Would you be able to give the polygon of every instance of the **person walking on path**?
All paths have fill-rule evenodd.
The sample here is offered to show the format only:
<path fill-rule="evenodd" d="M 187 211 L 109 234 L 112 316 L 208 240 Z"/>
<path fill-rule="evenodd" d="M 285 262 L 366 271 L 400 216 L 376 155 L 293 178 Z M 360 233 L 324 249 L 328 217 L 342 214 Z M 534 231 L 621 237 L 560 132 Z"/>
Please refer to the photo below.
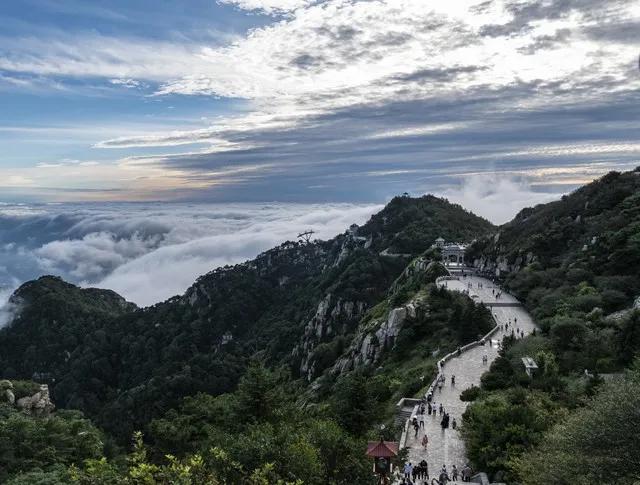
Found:
<path fill-rule="evenodd" d="M 451 475 L 452 481 L 457 482 L 458 478 L 458 471 L 456 466 L 455 463 L 452 467 Z"/>
<path fill-rule="evenodd" d="M 454 431 L 457 427 L 457 423 L 455 418 L 453 418 L 452 425 L 452 429 L 454 429 Z"/>
<path fill-rule="evenodd" d="M 426 433 L 424 434 L 422 441 L 422 445 L 425 450 L 426 451 L 428 444 L 428 437 Z"/>
<path fill-rule="evenodd" d="M 455 386 L 455 375 L 452 375 L 451 378 L 451 385 L 452 387 Z"/>
<path fill-rule="evenodd" d="M 424 415 L 425 414 L 421 414 L 419 417 L 419 427 L 423 429 L 425 428 Z"/>
<path fill-rule="evenodd" d="M 468 464 L 462 469 L 461 474 L 463 483 L 464 482 L 469 482 L 471 481 L 471 477 L 472 471 L 469 465 Z"/>
<path fill-rule="evenodd" d="M 444 409 L 442 403 L 440 403 L 439 408 L 439 413 L 441 416 L 444 412 Z"/>

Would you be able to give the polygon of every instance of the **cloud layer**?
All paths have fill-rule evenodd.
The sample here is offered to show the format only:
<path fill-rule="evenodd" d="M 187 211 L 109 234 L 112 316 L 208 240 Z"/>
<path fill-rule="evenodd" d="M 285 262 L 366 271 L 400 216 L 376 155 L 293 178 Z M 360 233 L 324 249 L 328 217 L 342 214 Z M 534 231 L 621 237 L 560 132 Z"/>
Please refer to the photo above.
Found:
<path fill-rule="evenodd" d="M 42 274 L 55 274 L 76 283 L 112 289 L 140 305 L 148 305 L 181 293 L 201 275 L 216 267 L 251 259 L 261 252 L 287 240 L 295 240 L 298 233 L 307 229 L 315 230 L 319 238 L 329 238 L 343 231 L 351 224 L 364 222 L 380 206 L 344 204 L 313 205 L 303 204 L 225 204 L 221 205 L 199 204 L 157 205 L 117 204 L 102 206 L 51 205 L 47 206 L 0 206 L 0 283 L 5 289 Z"/>

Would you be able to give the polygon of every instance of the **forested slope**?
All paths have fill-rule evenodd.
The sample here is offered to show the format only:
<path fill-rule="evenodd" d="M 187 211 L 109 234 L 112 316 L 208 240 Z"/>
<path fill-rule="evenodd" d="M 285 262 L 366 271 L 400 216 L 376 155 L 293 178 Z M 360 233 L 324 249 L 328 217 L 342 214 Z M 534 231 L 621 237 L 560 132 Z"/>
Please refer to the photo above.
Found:
<path fill-rule="evenodd" d="M 493 474 L 496 479 L 517 483 L 622 483 L 640 479 L 640 469 L 628 461 L 623 466 L 619 459 L 621 447 L 637 456 L 640 452 L 635 428 L 618 426 L 615 421 L 637 422 L 637 406 L 614 397 L 629 392 L 638 393 L 637 370 L 629 372 L 640 350 L 640 310 L 637 305 L 640 294 L 640 169 L 624 173 L 613 172 L 565 196 L 559 201 L 524 210 L 491 237 L 481 238 L 473 245 L 472 256 L 477 267 L 498 279 L 524 302 L 542 331 L 521 341 L 505 341 L 504 351 L 483 378 L 481 391 L 475 395 L 477 401 L 466 411 L 464 428 L 469 454 L 476 466 Z M 526 375 L 520 359 L 525 356 L 533 357 L 540 368 L 532 379 Z M 588 442 L 591 438 L 597 444 L 592 451 Z"/>
<path fill-rule="evenodd" d="M 257 358 L 270 367 L 284 366 L 294 379 L 315 380 L 350 349 L 361 319 L 388 296 L 389 288 L 413 258 L 428 248 L 439 234 L 457 240 L 481 236 L 494 228 L 490 223 L 442 199 L 429 196 L 421 198 L 398 197 L 363 227 L 348 231 L 328 241 L 286 243 L 240 265 L 216 269 L 202 276 L 184 294 L 148 308 L 135 309 L 110 292 L 80 289 L 49 276 L 22 286 L 13 297 L 21 313 L 11 326 L 0 331 L 0 365 L 16 378 L 43 377 L 50 384 L 57 406 L 82 410 L 125 443 L 135 429 L 142 429 L 153 419 L 179 404 L 183 398 L 201 392 L 216 395 L 233 391 L 251 359 Z M 401 257 L 384 255 L 387 248 L 408 253 Z"/>

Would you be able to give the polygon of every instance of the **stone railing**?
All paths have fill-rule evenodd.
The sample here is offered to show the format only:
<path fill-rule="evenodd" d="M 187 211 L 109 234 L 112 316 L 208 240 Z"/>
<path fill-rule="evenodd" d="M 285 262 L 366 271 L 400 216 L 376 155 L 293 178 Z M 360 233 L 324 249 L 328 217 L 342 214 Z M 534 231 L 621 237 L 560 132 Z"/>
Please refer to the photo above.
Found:
<path fill-rule="evenodd" d="M 456 276 L 452 276 L 451 275 L 447 276 L 441 276 L 437 278 L 436 279 L 435 281 L 436 285 L 439 285 L 442 281 L 459 280 L 460 278 Z"/>

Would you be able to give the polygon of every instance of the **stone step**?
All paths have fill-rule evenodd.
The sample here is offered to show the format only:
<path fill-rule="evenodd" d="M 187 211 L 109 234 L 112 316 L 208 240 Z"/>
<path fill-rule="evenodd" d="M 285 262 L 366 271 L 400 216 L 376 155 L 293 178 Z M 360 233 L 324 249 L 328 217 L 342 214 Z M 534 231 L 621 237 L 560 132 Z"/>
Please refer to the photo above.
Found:
<path fill-rule="evenodd" d="M 396 415 L 394 423 L 398 426 L 403 426 L 410 417 L 413 411 L 413 408 L 402 408 Z"/>

